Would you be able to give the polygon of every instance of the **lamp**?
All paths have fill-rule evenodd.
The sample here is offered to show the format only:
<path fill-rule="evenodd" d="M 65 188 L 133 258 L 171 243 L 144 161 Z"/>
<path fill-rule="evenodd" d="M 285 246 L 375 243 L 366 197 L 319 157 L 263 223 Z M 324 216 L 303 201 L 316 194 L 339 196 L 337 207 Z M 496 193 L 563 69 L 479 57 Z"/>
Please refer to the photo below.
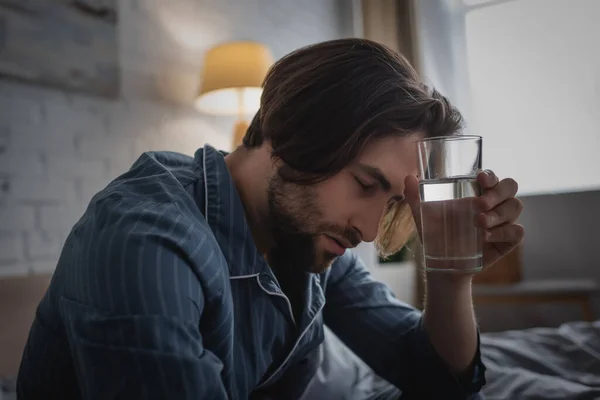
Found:
<path fill-rule="evenodd" d="M 198 96 L 195 102 L 195 108 L 204 113 L 220 116 L 228 116 L 237 115 L 238 119 L 235 126 L 232 144 L 234 148 L 240 145 L 248 127 L 247 116 L 258 111 L 262 92 L 262 83 L 273 61 L 273 56 L 267 47 L 260 43 L 248 41 L 238 41 L 225 43 L 212 48 L 207 52 L 202 72 L 202 81 Z"/>

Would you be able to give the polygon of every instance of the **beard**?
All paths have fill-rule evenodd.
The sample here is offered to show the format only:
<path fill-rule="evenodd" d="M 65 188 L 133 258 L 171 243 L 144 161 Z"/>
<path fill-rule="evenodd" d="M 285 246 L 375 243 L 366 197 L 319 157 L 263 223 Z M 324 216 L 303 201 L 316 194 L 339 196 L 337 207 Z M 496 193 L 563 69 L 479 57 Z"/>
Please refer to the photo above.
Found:
<path fill-rule="evenodd" d="M 325 234 L 343 237 L 353 244 L 357 244 L 360 240 L 357 233 L 353 229 L 341 227 L 335 224 L 325 223 L 322 210 L 319 205 L 315 187 L 311 185 L 302 185 L 285 181 L 277 171 L 271 178 L 268 185 L 268 207 L 270 226 L 270 233 L 275 243 L 268 252 L 267 258 L 272 267 L 279 271 L 321 273 L 331 266 L 337 255 L 317 247 L 317 240 L 320 235 Z"/>

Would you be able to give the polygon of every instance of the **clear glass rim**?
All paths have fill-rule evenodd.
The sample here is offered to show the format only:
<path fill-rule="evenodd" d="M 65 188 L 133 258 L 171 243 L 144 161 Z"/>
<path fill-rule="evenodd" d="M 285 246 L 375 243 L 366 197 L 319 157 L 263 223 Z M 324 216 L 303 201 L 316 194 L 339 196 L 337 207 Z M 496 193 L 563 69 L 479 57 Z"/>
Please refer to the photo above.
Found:
<path fill-rule="evenodd" d="M 436 136 L 417 140 L 417 142 L 421 142 L 442 141 L 446 141 L 469 140 L 482 140 L 482 136 L 476 135 L 450 135 L 448 136 Z"/>

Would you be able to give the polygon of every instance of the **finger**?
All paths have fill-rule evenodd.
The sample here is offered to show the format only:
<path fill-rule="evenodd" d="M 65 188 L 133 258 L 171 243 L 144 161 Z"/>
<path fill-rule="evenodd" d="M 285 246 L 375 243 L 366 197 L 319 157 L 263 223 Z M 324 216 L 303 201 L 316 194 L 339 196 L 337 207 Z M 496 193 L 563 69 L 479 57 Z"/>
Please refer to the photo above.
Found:
<path fill-rule="evenodd" d="M 498 184 L 499 180 L 495 173 L 493 171 L 489 170 L 485 170 L 485 171 L 480 172 L 477 177 L 478 182 L 480 185 L 483 191 L 488 190 L 486 189 L 492 188 Z"/>
<path fill-rule="evenodd" d="M 410 175 L 405 178 L 405 183 L 404 194 L 405 200 L 411 209 L 415 224 L 420 234 L 421 226 L 420 204 L 419 183 L 419 179 L 415 176 Z"/>
<path fill-rule="evenodd" d="M 489 246 L 493 247 L 495 254 L 487 257 L 489 257 L 486 263 L 486 268 L 492 265 L 500 259 L 509 253 L 519 245 L 519 243 L 515 243 L 509 242 L 505 243 L 499 242 L 494 243 L 490 243 Z M 489 262 L 490 257 L 493 262 Z"/>
<path fill-rule="evenodd" d="M 406 201 L 409 205 L 413 211 L 413 214 L 417 214 L 420 209 L 419 182 L 417 176 L 410 175 L 405 178 L 405 182 L 404 195 Z"/>
<path fill-rule="evenodd" d="M 477 215 L 477 225 L 482 228 L 488 229 L 507 223 L 514 223 L 520 215 L 523 209 L 523 203 L 518 199 L 514 198 L 510 198 L 491 210 Z"/>
<path fill-rule="evenodd" d="M 480 196 L 478 201 L 481 211 L 485 212 L 490 210 L 507 200 L 507 199 L 512 198 L 517 194 L 518 188 L 517 182 L 511 178 L 506 178 L 501 181 L 494 187 L 486 191 Z"/>
<path fill-rule="evenodd" d="M 505 224 L 500 226 L 489 229 L 484 231 L 484 237 L 487 242 L 508 243 L 519 243 L 523 239 L 524 235 L 524 229 L 522 225 L 516 224 Z"/>

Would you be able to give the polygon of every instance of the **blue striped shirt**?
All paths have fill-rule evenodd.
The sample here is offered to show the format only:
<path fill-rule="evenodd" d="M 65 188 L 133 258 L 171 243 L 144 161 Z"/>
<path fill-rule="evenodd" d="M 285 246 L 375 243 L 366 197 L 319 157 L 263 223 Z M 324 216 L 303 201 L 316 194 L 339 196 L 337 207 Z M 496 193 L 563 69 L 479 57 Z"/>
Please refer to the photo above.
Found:
<path fill-rule="evenodd" d="M 482 387 L 485 369 L 477 353 L 472 376 L 466 382 L 453 376 L 430 345 L 424 330 L 420 312 L 396 300 L 388 288 L 372 279 L 362 262 L 349 250 L 324 273 L 304 275 L 301 313 L 295 318 L 289 302 L 268 265 L 255 247 L 244 213 L 244 209 L 221 153 L 208 145 L 191 157 L 169 152 L 144 153 L 130 169 L 93 197 L 89 207 L 68 235 L 49 289 L 41 302 L 29 336 L 18 377 L 19 399 L 227 399 L 298 398 L 318 368 L 317 350 L 324 338 L 324 323 L 379 374 L 414 398 L 463 398 Z"/>

